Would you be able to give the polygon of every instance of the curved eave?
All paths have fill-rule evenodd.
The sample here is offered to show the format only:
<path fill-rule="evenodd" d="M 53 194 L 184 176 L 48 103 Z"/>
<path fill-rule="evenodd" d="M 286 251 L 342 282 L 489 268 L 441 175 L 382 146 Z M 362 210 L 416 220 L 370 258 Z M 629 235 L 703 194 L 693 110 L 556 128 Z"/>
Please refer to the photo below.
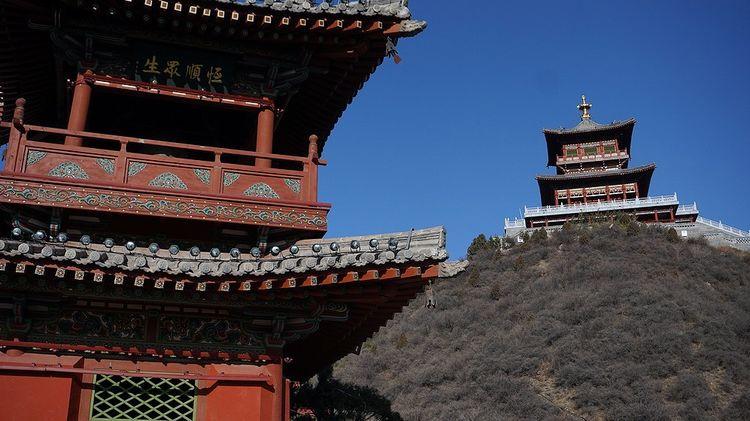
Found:
<path fill-rule="evenodd" d="M 536 176 L 540 191 L 543 206 L 554 204 L 554 191 L 561 188 L 578 188 L 601 185 L 611 185 L 632 183 L 634 182 L 638 184 L 638 190 L 641 197 L 648 196 L 651 178 L 656 167 L 655 163 L 628 169 L 615 170 L 596 172 L 586 172 L 558 175 L 540 175 Z"/>
<path fill-rule="evenodd" d="M 594 128 L 582 130 L 578 129 L 543 129 L 547 146 L 548 156 L 548 161 L 547 166 L 555 166 L 557 154 L 560 152 L 561 145 L 601 140 L 617 139 L 620 148 L 630 150 L 633 129 L 636 121 L 633 117 L 628 120 L 605 125 L 598 125 Z"/>
<path fill-rule="evenodd" d="M 371 1 L 369 6 L 359 2 L 327 2 L 319 1 L 317 5 L 312 1 L 295 1 L 277 0 L 269 4 L 265 2 L 256 3 L 252 0 L 210 0 L 206 3 L 219 7 L 233 7 L 255 12 L 262 12 L 277 11 L 311 15 L 317 17 L 323 17 L 341 15 L 371 17 L 393 17 L 407 20 L 411 15 L 410 9 L 399 0 L 389 0 Z"/>

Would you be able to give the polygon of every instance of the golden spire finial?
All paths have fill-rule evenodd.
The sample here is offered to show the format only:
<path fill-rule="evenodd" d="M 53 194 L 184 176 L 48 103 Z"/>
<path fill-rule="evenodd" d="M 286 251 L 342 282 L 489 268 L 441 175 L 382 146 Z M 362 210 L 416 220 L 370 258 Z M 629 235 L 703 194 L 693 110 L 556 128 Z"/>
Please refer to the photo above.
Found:
<path fill-rule="evenodd" d="M 585 95 L 581 95 L 582 103 L 577 106 L 578 110 L 582 112 L 581 119 L 583 120 L 587 120 L 591 119 L 591 115 L 590 115 L 589 111 L 592 106 L 592 105 L 586 102 L 586 98 Z"/>

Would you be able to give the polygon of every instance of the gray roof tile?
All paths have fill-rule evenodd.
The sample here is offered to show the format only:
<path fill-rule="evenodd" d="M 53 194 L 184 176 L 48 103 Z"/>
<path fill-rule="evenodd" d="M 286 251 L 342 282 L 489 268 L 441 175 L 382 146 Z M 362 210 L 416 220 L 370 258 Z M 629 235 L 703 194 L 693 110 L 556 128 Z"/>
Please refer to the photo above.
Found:
<path fill-rule="evenodd" d="M 616 121 L 609 124 L 601 124 L 589 119 L 582 119 L 581 122 L 574 127 L 569 129 L 562 128 L 560 129 L 544 129 L 544 133 L 555 134 L 584 133 L 589 132 L 604 131 L 623 127 L 635 124 L 636 120 L 632 118 L 625 121 Z"/>
<path fill-rule="evenodd" d="M 338 14 L 393 17 L 401 19 L 409 19 L 411 15 L 410 11 L 406 4 L 407 0 L 365 0 L 344 2 L 340 0 L 333 0 L 329 2 L 322 1 L 294 0 L 264 0 L 260 1 L 246 0 L 213 0 L 217 3 L 229 3 L 247 7 L 260 9 L 267 8 L 278 11 L 287 11 L 297 13 L 330 14 Z"/>
<path fill-rule="evenodd" d="M 182 251 L 174 257 L 165 249 L 153 254 L 145 247 L 138 247 L 131 253 L 121 246 L 115 246 L 111 250 L 100 244 L 92 244 L 87 247 L 75 242 L 60 244 L 13 240 L 0 240 L 0 256 L 23 256 L 32 260 L 49 259 L 84 266 L 104 268 L 135 272 L 196 277 L 247 276 L 281 275 L 294 273 L 317 272 L 369 265 L 381 265 L 393 263 L 419 262 L 432 260 L 438 262 L 448 259 L 445 244 L 445 231 L 443 227 L 433 227 L 428 229 L 367 236 L 347 237 L 298 241 L 299 252 L 294 256 L 288 248 L 284 250 L 277 256 L 268 255 L 257 259 L 246 253 L 242 254 L 239 259 L 232 259 L 227 252 L 216 258 L 211 257 L 208 252 L 203 252 L 197 257 L 191 256 L 188 251 Z M 390 239 L 398 240 L 398 246 L 393 250 L 389 249 Z M 329 245 L 335 242 L 339 244 L 339 250 L 335 252 L 330 251 Z M 323 245 L 323 250 L 319 253 L 312 251 L 315 244 Z M 377 247 L 373 248 L 368 244 L 371 239 L 379 240 Z M 352 243 L 355 239 L 360 244 L 359 248 L 352 248 Z"/>

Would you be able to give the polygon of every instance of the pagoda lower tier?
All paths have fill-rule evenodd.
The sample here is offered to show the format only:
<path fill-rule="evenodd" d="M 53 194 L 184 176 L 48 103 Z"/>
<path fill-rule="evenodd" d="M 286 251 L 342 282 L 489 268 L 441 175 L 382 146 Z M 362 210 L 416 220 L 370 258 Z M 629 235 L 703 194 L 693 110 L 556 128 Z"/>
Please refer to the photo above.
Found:
<path fill-rule="evenodd" d="M 124 413 L 149 419 L 252 420 L 289 419 L 289 381 L 309 376 L 354 350 L 420 292 L 431 279 L 455 274 L 464 267 L 446 264 L 445 231 L 439 228 L 381 235 L 304 241 L 259 259 L 248 255 L 154 251 L 146 248 L 72 242 L 56 243 L 15 237 L 0 239 L 0 343 L 0 405 L 5 411 L 24 413 L 24 419 L 114 419 Z M 141 407 L 153 412 L 158 405 L 137 403 L 150 390 L 160 391 L 154 399 L 169 401 L 167 418 L 154 418 L 138 412 Z M 114 397 L 122 389 L 129 389 L 127 402 Z"/>
<path fill-rule="evenodd" d="M 592 201 L 568 205 L 564 204 L 553 206 L 525 207 L 522 219 L 505 219 L 505 235 L 514 236 L 528 229 L 543 228 L 559 228 L 568 221 L 609 220 L 626 213 L 640 222 L 649 223 L 681 223 L 694 222 L 698 216 L 698 210 L 696 204 L 681 205 L 676 194 L 671 195 L 626 199 L 618 199 L 606 201 Z"/>
<path fill-rule="evenodd" d="M 575 204 L 601 201 L 624 200 L 649 196 L 648 194 L 651 178 L 656 167 L 654 163 L 643 166 L 625 169 L 610 169 L 598 171 L 575 172 L 561 175 L 540 175 L 536 177 L 539 187 L 543 206 L 556 206 L 562 204 Z"/>

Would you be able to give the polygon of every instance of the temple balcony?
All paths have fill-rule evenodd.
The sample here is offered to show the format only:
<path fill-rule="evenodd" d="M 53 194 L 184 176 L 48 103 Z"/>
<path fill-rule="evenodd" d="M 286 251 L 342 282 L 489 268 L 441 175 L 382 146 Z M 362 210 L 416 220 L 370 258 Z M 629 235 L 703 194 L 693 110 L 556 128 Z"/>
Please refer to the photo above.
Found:
<path fill-rule="evenodd" d="M 585 155 L 563 156 L 557 155 L 556 160 L 556 165 L 561 166 L 573 164 L 617 160 L 626 160 L 630 158 L 627 150 L 618 151 L 607 153 Z"/>
<path fill-rule="evenodd" d="M 0 123 L 9 140 L 3 169 L 0 173 L 0 202 L 102 213 L 157 216 L 173 219 L 209 221 L 238 226 L 254 225 L 269 230 L 298 232 L 297 236 L 322 236 L 327 228 L 327 215 L 331 206 L 317 202 L 318 165 L 326 165 L 318 156 L 317 136 L 310 136 L 308 156 L 294 156 L 230 149 L 32 125 L 23 123 L 23 100 L 19 100 L 12 122 Z"/>
<path fill-rule="evenodd" d="M 677 208 L 679 202 L 676 194 L 670 195 L 637 198 L 622 200 L 600 201 L 567 205 L 532 207 L 524 207 L 524 218 L 532 218 L 598 212 L 613 212 L 647 208 L 672 207 Z"/>

